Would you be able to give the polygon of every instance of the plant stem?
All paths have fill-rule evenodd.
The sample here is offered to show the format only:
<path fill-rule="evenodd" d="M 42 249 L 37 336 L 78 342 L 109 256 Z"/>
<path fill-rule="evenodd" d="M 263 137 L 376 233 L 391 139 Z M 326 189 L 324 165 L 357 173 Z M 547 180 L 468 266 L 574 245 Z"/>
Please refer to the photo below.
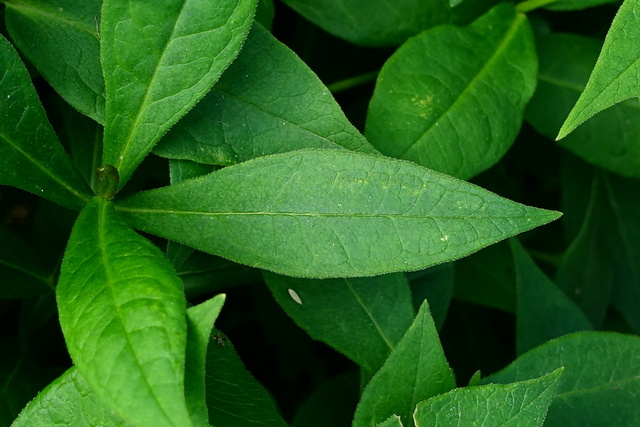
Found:
<path fill-rule="evenodd" d="M 379 74 L 379 70 L 374 71 L 354 77 L 349 78 L 332 83 L 327 86 L 331 93 L 335 94 L 370 82 L 375 80 Z"/>
<path fill-rule="evenodd" d="M 527 0 L 520 3 L 516 6 L 517 11 L 521 13 L 526 13 L 549 4 L 556 2 L 558 0 Z"/>

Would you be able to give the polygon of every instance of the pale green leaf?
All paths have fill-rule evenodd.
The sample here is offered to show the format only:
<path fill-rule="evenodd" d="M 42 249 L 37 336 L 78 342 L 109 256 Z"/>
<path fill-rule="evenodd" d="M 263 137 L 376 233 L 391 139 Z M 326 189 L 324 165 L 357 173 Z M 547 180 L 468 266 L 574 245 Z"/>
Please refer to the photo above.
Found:
<path fill-rule="evenodd" d="M 207 353 L 206 382 L 207 404 L 209 411 L 211 424 L 215 426 L 234 427 L 286 427 L 287 425 L 283 420 L 273 399 L 244 366 L 230 341 L 220 332 L 214 329 L 211 342 Z"/>
<path fill-rule="evenodd" d="M 526 103 L 533 94 L 536 82 L 537 62 L 532 33 L 525 14 L 517 13 L 512 5 L 501 3 L 466 28 L 449 25 L 438 26 L 411 39 L 398 49 L 381 69 L 368 110 L 365 137 L 385 155 L 410 160 L 432 169 L 464 179 L 468 179 L 496 163 L 506 152 L 519 132 Z"/>
<path fill-rule="evenodd" d="M 104 82 L 100 61 L 100 52 L 99 31 L 101 0 L 57 0 L 53 2 L 49 0 L 10 0 L 5 2 L 6 8 L 6 24 L 8 32 L 16 46 L 63 98 L 77 110 L 100 123 L 104 122 Z"/>
<path fill-rule="evenodd" d="M 525 118 L 538 132 L 551 139 L 555 138 L 564 120 L 584 89 L 599 52 L 602 46 L 601 40 L 570 34 L 547 34 L 539 37 L 536 41 L 540 63 L 540 68 L 536 91 L 525 112 Z M 640 147 L 635 136 L 640 133 L 640 104 L 637 99 L 629 99 L 600 112 L 557 143 L 564 148 L 591 163 L 615 173 L 640 178 Z"/>
<path fill-rule="evenodd" d="M 103 163 L 114 165 L 120 172 L 122 185 L 127 182 L 135 169 L 165 132 L 204 96 L 236 56 L 246 36 L 253 18 L 257 0 L 219 0 L 214 3 L 204 0 L 170 0 L 160 3 L 149 0 L 125 3 L 115 0 L 105 0 L 102 11 L 101 38 L 101 58 L 106 86 L 105 130 Z"/>
<path fill-rule="evenodd" d="M 363 276 L 421 269 L 465 256 L 483 247 L 558 218 L 559 213 L 527 207 L 504 199 L 478 187 L 405 161 L 339 150 L 302 150 L 293 152 L 263 157 L 225 168 L 206 176 L 163 188 L 144 192 L 124 200 L 117 206 L 131 224 L 140 229 L 242 263 L 287 275 L 318 278 Z"/>
<path fill-rule="evenodd" d="M 500 383 L 504 384 L 531 379 L 552 371 L 560 367 L 564 367 L 562 379 L 547 416 L 545 427 L 620 426 L 640 425 L 640 337 L 605 332 L 580 332 L 549 341 L 521 356 L 513 363 L 501 371 L 484 379 L 482 383 Z"/>
<path fill-rule="evenodd" d="M 70 354 L 76 365 L 101 400 L 126 420 L 134 424 L 154 426 L 161 424 L 190 425 L 184 395 L 184 373 L 186 338 L 186 323 L 185 302 L 180 279 L 157 247 L 137 234 L 119 219 L 111 204 L 96 197 L 81 213 L 73 229 L 63 261 L 59 283 L 56 290 L 60 322 Z"/>
<path fill-rule="evenodd" d="M 14 186 L 38 195 L 70 208 L 79 210 L 90 198 L 90 192 L 59 143 L 36 93 L 26 69 L 16 52 L 7 40 L 0 35 L 0 118 L 0 184 Z"/>
<path fill-rule="evenodd" d="M 562 139 L 577 127 L 597 113 L 617 103 L 640 95 L 640 25 L 636 17 L 640 14 L 640 0 L 625 0 L 612 23 L 598 59 L 584 91 L 567 117 L 558 134 L 557 139 Z"/>
<path fill-rule="evenodd" d="M 385 421 L 382 422 L 376 425 L 376 427 L 403 427 L 402 421 L 400 417 L 396 415 L 393 415 Z"/>
<path fill-rule="evenodd" d="M 593 329 L 589 321 L 583 312 L 538 268 L 519 242 L 515 239 L 510 240 L 515 265 L 518 297 L 517 301 L 516 324 L 516 353 L 521 354 L 540 344 L 559 336 L 574 332 Z"/>
<path fill-rule="evenodd" d="M 404 424 L 412 425 L 412 414 L 417 403 L 429 398 L 448 391 L 455 387 L 455 378 L 446 360 L 426 301 L 425 301 L 411 326 L 382 367 L 371 380 L 364 390 L 353 420 L 353 427 L 374 426 L 394 414 L 400 416 Z"/>
<path fill-rule="evenodd" d="M 493 427 L 541 427 L 545 420 L 545 416 L 560 381 L 562 369 L 557 370 L 538 379 L 503 385 L 492 385 L 464 388 L 460 388 L 418 404 L 414 417 L 416 427 L 429 427 L 433 426 L 444 427 L 472 426 Z"/>
<path fill-rule="evenodd" d="M 278 303 L 293 320 L 313 338 L 326 343 L 345 355 L 366 370 L 373 373 L 379 369 L 412 323 L 415 315 L 412 305 L 410 288 L 404 274 L 398 273 L 387 275 L 363 278 L 345 278 L 322 280 L 293 278 L 265 272 L 264 277 L 267 285 Z"/>
<path fill-rule="evenodd" d="M 163 156 L 219 165 L 230 165 L 261 156 L 305 148 L 342 148 L 369 153 L 378 153 L 349 122 L 328 90 L 313 72 L 288 48 L 279 42 L 267 31 L 259 25 L 254 25 L 240 55 L 206 97 L 164 137 L 154 149 L 154 153 Z"/>

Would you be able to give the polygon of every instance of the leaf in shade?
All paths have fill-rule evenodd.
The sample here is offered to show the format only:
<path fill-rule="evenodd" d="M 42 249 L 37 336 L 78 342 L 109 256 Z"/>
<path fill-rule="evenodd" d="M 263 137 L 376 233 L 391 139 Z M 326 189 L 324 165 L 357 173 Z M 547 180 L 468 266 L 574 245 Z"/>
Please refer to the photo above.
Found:
<path fill-rule="evenodd" d="M 103 163 L 113 165 L 119 170 L 122 186 L 128 181 L 135 169 L 158 141 L 162 135 L 204 96 L 236 56 L 246 36 L 253 18 L 257 0 L 219 0 L 213 5 L 207 0 L 170 0 L 160 3 L 149 0 L 125 3 L 114 0 L 105 0 L 102 11 L 101 36 L 101 58 L 106 86 L 106 107 Z"/>
<path fill-rule="evenodd" d="M 206 97 L 164 137 L 154 149 L 154 153 L 169 158 L 187 159 L 201 163 L 228 165 L 237 163 L 257 157 L 305 148 L 340 148 L 374 154 L 378 153 L 349 122 L 328 90 L 311 70 L 288 48 L 279 42 L 267 31 L 259 25 L 254 25 L 239 56 Z"/>
<path fill-rule="evenodd" d="M 601 5 L 618 1 L 619 0 L 555 0 L 544 6 L 545 9 L 557 11 L 580 10 Z"/>
<path fill-rule="evenodd" d="M 478 187 L 408 162 L 339 150 L 301 150 L 256 159 L 226 168 L 206 176 L 163 188 L 140 193 L 119 203 L 118 209 L 134 227 L 242 263 L 287 275 L 314 278 L 367 276 L 399 271 L 417 270 L 465 256 L 483 247 L 559 218 L 559 213 L 524 206 L 504 199 Z"/>
<path fill-rule="evenodd" d="M 617 103 L 640 95 L 640 26 L 637 21 L 637 17 L 640 13 L 640 0 L 625 0 L 619 10 L 610 27 L 599 57 L 583 92 L 563 124 L 556 139 L 562 139 L 584 122 L 597 113 Z"/>
<path fill-rule="evenodd" d="M 525 15 L 517 12 L 513 6 L 502 2 L 466 28 L 449 25 L 438 26 L 411 39 L 398 49 L 381 69 L 368 110 L 365 135 L 372 145 L 386 155 L 410 160 L 435 170 L 464 179 L 468 179 L 496 163 L 510 147 L 519 131 L 525 106 L 533 94 L 536 81 L 537 61 L 532 32 Z"/>
<path fill-rule="evenodd" d="M 83 376 L 103 402 L 127 421 L 134 424 L 154 426 L 160 423 L 190 425 L 184 394 L 184 373 L 186 338 L 186 313 L 181 281 L 157 247 L 133 231 L 117 217 L 110 202 L 95 198 L 81 213 L 74 226 L 64 258 L 56 291 L 60 322 L 70 355 Z"/>
<path fill-rule="evenodd" d="M 80 210 L 90 198 L 90 192 L 59 143 L 32 84 L 28 73 L 17 53 L 6 39 L 0 35 L 0 112 L 0 184 L 14 186 L 48 199 L 67 207 Z"/>
<path fill-rule="evenodd" d="M 400 273 L 364 278 L 344 278 L 323 280 L 294 278 L 263 272 L 265 281 L 276 300 L 289 316 L 313 338 L 326 343 L 345 355 L 369 372 L 373 373 L 379 369 L 412 323 L 415 315 L 412 305 L 410 287 L 404 275 Z"/>

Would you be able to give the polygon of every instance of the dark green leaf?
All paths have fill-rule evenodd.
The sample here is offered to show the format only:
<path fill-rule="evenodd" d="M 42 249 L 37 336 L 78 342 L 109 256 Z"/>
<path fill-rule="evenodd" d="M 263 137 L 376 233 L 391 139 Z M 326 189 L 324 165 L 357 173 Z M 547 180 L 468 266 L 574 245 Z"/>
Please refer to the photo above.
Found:
<path fill-rule="evenodd" d="M 556 219 L 560 214 L 514 203 L 472 185 L 404 161 L 338 150 L 301 150 L 293 152 L 259 158 L 223 169 L 206 176 L 164 188 L 141 193 L 122 202 L 118 207 L 129 222 L 138 228 L 238 262 L 288 275 L 315 278 L 363 276 L 421 269 L 467 255 L 485 246 Z"/>
<path fill-rule="evenodd" d="M 545 427 L 598 426 L 630 426 L 640 424 L 640 338 L 636 336 L 627 336 L 619 334 L 598 332 L 580 332 L 553 340 L 521 356 L 505 369 L 484 379 L 483 383 L 500 383 L 504 384 L 531 379 L 552 371 L 564 366 L 562 380 L 548 413 Z"/>
<path fill-rule="evenodd" d="M 547 9 L 556 11 L 579 10 L 597 6 L 604 4 L 611 3 L 619 1 L 620 0 L 557 0 L 553 1 L 553 0 L 544 6 Z"/>
<path fill-rule="evenodd" d="M 372 426 L 385 420 L 392 415 L 400 415 L 404 424 L 411 425 L 414 408 L 418 402 L 448 391 L 455 387 L 455 379 L 443 353 L 435 326 L 429 312 L 428 304 L 425 300 L 412 325 L 382 367 L 371 380 L 364 390 L 354 417 L 353 427 Z"/>
<path fill-rule="evenodd" d="M 214 5 L 204 0 L 169 0 L 161 3 L 147 0 L 129 4 L 114 0 L 105 0 L 102 12 L 101 39 L 101 57 L 106 85 L 106 107 L 103 163 L 115 165 L 121 176 L 121 185 L 127 182 L 135 169 L 166 131 L 204 96 L 236 56 L 251 24 L 257 0 L 219 0 Z"/>
<path fill-rule="evenodd" d="M 27 71 L 16 52 L 5 38 L 0 35 L 0 113 L 0 184 L 14 186 L 41 196 L 70 208 L 79 209 L 90 199 L 90 192 L 60 145 L 41 105 Z"/>
<path fill-rule="evenodd" d="M 418 404 L 414 417 L 416 427 L 428 427 L 433 426 L 444 427 L 473 426 L 492 427 L 540 427 L 544 424 L 546 414 L 560 380 L 562 368 L 538 379 L 503 385 L 491 385 L 456 389 L 450 392 Z"/>
<path fill-rule="evenodd" d="M 516 12 L 513 6 L 502 3 L 465 28 L 448 25 L 436 27 L 409 40 L 387 61 L 380 73 L 368 111 L 365 135 L 372 144 L 384 154 L 394 157 L 407 159 L 436 170 L 465 179 L 469 178 L 495 164 L 511 145 L 519 131 L 525 106 L 534 93 L 537 62 L 532 33 L 525 15 Z"/>
<path fill-rule="evenodd" d="M 267 29 L 271 30 L 272 25 L 275 14 L 275 10 L 273 0 L 259 0 L 258 5 L 256 11 L 256 16 L 255 18 L 256 22 L 263 26 Z"/>
<path fill-rule="evenodd" d="M 342 353 L 366 370 L 373 373 L 379 369 L 412 323 L 415 315 L 412 305 L 410 288 L 404 274 L 398 273 L 374 277 L 320 280 L 292 278 L 265 272 L 264 275 L 267 285 L 280 305 L 295 322 L 313 338 L 326 343 Z"/>
<path fill-rule="evenodd" d="M 134 424 L 156 426 L 160 423 L 190 425 L 183 389 L 186 337 L 185 304 L 181 281 L 157 247 L 137 234 L 118 218 L 110 203 L 96 197 L 81 213 L 74 227 L 63 262 L 58 286 L 56 290 L 60 321 L 70 353 L 76 365 L 101 400 L 126 420 Z"/>
<path fill-rule="evenodd" d="M 257 157 L 304 148 L 344 148 L 373 154 L 377 152 L 349 122 L 327 89 L 313 72 L 290 50 L 259 25 L 254 25 L 240 55 L 206 97 L 164 137 L 154 151 L 157 155 L 219 165 L 230 165 Z"/>
<path fill-rule="evenodd" d="M 417 310 L 425 299 L 429 302 L 432 317 L 438 331 L 442 328 L 453 293 L 454 281 L 454 269 L 453 263 L 447 263 L 417 272 L 408 274 L 413 298 L 413 305 Z"/>
<path fill-rule="evenodd" d="M 99 31 L 101 0 L 57 0 L 53 2 L 46 0 L 13 1 L 5 1 L 7 30 L 18 48 L 66 101 L 79 111 L 100 123 L 104 122 L 104 83 L 100 61 L 100 35 Z"/>

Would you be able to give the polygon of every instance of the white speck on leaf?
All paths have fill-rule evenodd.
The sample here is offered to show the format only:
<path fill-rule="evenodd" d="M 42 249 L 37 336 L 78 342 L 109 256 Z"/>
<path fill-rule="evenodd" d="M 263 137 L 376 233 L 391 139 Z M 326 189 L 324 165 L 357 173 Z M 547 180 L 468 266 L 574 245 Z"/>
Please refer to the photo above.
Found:
<path fill-rule="evenodd" d="M 288 292 L 291 298 L 297 303 L 301 305 L 303 304 L 302 301 L 297 293 L 297 292 L 292 289 L 288 289 Z"/>

